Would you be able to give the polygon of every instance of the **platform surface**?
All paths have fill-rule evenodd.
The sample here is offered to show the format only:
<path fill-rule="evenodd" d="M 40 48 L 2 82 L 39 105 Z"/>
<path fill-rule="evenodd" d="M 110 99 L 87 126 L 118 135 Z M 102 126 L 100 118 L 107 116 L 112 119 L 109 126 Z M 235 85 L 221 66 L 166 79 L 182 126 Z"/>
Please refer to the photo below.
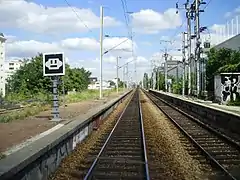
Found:
<path fill-rule="evenodd" d="M 198 99 L 194 97 L 183 96 L 178 94 L 168 93 L 167 93 L 163 91 L 159 91 L 150 89 L 153 91 L 168 95 L 179 98 L 183 100 L 194 102 L 198 104 L 200 104 L 207 107 L 220 110 L 220 111 L 229 112 L 239 116 L 240 118 L 240 107 L 238 106 L 233 106 L 221 105 L 217 103 L 213 103 L 212 101 L 206 101 L 199 99 Z"/>

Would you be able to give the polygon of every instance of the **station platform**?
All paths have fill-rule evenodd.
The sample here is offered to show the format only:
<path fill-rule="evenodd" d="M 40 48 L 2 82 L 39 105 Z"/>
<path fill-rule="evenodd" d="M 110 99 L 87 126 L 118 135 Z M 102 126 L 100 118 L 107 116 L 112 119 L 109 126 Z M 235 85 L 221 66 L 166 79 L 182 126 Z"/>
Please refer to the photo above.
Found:
<path fill-rule="evenodd" d="M 240 117 L 240 107 L 236 106 L 221 105 L 217 103 L 213 103 L 212 101 L 206 101 L 199 99 L 198 99 L 194 97 L 184 96 L 178 94 L 168 93 L 170 92 L 159 91 L 151 89 L 149 89 L 149 90 L 157 92 L 168 95 L 169 96 L 175 97 L 180 99 L 194 103 L 213 109 L 228 113 L 236 115 Z"/>

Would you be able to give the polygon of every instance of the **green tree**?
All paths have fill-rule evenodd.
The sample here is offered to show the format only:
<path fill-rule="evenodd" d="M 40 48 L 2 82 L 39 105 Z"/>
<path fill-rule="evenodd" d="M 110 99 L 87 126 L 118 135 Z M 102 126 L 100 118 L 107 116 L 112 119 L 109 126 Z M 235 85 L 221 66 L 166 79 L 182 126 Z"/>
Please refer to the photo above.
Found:
<path fill-rule="evenodd" d="M 159 90 L 165 90 L 165 78 L 163 73 L 159 73 L 158 76 L 158 82 Z"/>
<path fill-rule="evenodd" d="M 239 72 L 240 68 L 240 51 L 233 50 L 225 48 L 222 48 L 218 50 L 213 48 L 207 53 L 208 59 L 206 66 L 206 70 L 207 86 L 207 90 L 210 91 L 214 91 L 214 75 L 219 73 L 228 72 Z"/>
<path fill-rule="evenodd" d="M 108 81 L 110 84 L 110 86 L 115 86 L 115 85 L 114 81 L 110 80 Z"/>
<path fill-rule="evenodd" d="M 18 70 L 7 80 L 8 86 L 8 88 L 7 92 L 11 92 L 20 93 L 27 95 L 31 94 L 35 94 L 40 91 L 44 92 L 51 91 L 51 82 L 49 77 L 43 77 L 42 58 L 42 54 L 38 54 L 38 55 L 30 59 L 26 59 L 24 60 L 25 64 Z"/>
<path fill-rule="evenodd" d="M 124 82 L 119 79 L 121 78 L 118 78 L 118 86 L 119 88 L 123 88 L 125 83 Z"/>
<path fill-rule="evenodd" d="M 38 55 L 30 59 L 26 59 L 24 60 L 25 64 L 10 77 L 7 81 L 7 88 L 8 88 L 7 92 L 14 93 L 19 93 L 27 96 L 36 94 L 40 92 L 43 93 L 48 93 L 48 94 L 52 92 L 52 83 L 50 77 L 44 77 L 43 74 L 43 67 L 42 69 L 43 63 L 43 58 L 42 54 L 38 54 Z M 65 72 L 65 76 L 62 76 L 60 79 L 64 81 L 65 92 L 70 91 L 74 89 L 76 89 L 76 91 L 81 91 L 87 88 L 89 83 L 89 78 L 91 74 L 91 72 L 87 71 L 83 68 L 73 68 L 72 70 L 68 64 L 66 64 Z M 62 84 L 59 86 L 59 90 L 61 90 Z"/>

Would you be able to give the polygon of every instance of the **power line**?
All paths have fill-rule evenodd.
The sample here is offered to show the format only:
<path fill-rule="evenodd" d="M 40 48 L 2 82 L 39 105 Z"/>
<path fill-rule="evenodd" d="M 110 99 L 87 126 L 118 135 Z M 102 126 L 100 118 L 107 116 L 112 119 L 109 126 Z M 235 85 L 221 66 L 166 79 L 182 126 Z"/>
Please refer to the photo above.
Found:
<path fill-rule="evenodd" d="M 93 31 L 86 25 L 88 24 L 85 24 L 83 20 L 81 18 L 77 12 L 71 5 L 67 0 L 64 0 L 67 4 L 72 10 L 76 15 L 77 17 L 87 29 L 91 32 Z"/>
<path fill-rule="evenodd" d="M 129 25 L 129 16 L 127 15 L 128 11 L 127 2 L 126 0 L 121 0 L 122 7 L 125 20 L 127 31 L 128 29 L 128 36 L 131 37 L 131 31 Z"/>
<path fill-rule="evenodd" d="M 210 3 L 212 0 L 209 0 L 205 7 L 204 6 L 203 10 L 207 8 L 207 7 Z"/>
<path fill-rule="evenodd" d="M 93 31 L 86 25 L 88 24 L 85 24 L 83 20 L 81 18 L 78 13 L 72 6 L 68 1 L 69 0 L 64 0 L 67 4 L 72 10 L 75 14 L 77 17 L 82 23 L 89 31 L 90 32 L 92 33 Z M 109 52 L 110 51 L 117 47 L 123 43 L 126 42 L 126 39 L 120 42 L 120 43 L 109 49 L 108 50 L 104 49 L 105 52 Z M 100 41 L 99 40 L 95 40 L 98 41 L 96 42 L 100 44 Z"/>
<path fill-rule="evenodd" d="M 180 29 L 184 26 L 182 25 L 185 25 L 186 21 L 183 21 L 179 28 L 177 28 L 173 35 L 172 34 L 171 39 L 176 36 L 178 35 L 176 34 L 180 33 L 178 32 L 182 30 Z M 177 40 L 175 39 L 173 42 L 175 42 Z"/>
<path fill-rule="evenodd" d="M 128 38 L 118 44 L 109 49 L 104 52 L 104 54 L 105 54 L 110 51 L 114 49 L 128 40 L 130 40 Z"/>
<path fill-rule="evenodd" d="M 125 19 L 126 25 L 126 27 L 128 31 L 128 35 L 131 40 L 132 56 L 134 60 L 134 53 L 133 40 L 133 36 L 132 27 L 129 27 L 129 20 L 130 22 L 129 17 L 130 16 L 125 14 L 129 14 L 127 5 L 127 1 L 125 0 L 121 0 L 123 11 Z M 135 77 L 136 75 L 136 60 L 135 63 L 135 69 L 134 67 L 135 71 Z"/>

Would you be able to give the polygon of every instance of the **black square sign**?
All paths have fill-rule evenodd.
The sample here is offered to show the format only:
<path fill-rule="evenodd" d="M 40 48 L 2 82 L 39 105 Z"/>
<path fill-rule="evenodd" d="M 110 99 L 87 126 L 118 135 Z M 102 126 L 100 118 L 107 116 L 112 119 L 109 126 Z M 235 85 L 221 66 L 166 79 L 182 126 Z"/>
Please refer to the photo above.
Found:
<path fill-rule="evenodd" d="M 56 76 L 65 75 L 65 62 L 64 53 L 60 52 L 61 53 L 44 53 L 43 56 L 43 75 L 46 76 Z"/>

